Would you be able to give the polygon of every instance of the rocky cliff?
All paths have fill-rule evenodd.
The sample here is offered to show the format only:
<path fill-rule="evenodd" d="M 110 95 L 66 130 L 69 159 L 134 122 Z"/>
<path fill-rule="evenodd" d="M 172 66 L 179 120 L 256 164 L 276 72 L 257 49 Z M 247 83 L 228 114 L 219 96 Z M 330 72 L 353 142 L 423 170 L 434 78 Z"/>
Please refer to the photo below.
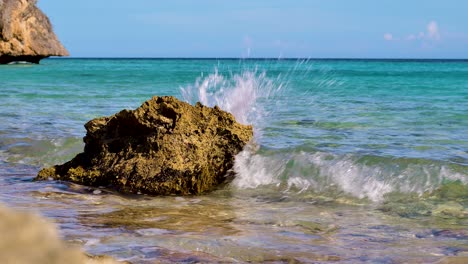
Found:
<path fill-rule="evenodd" d="M 85 126 L 87 133 L 84 139 L 85 145 L 84 152 L 65 164 L 41 170 L 35 179 L 44 180 L 51 178 L 58 180 L 70 181 L 89 186 L 105 186 L 129 193 L 144 193 L 158 195 L 178 194 L 182 195 L 199 194 L 212 190 L 225 181 L 229 172 L 233 165 L 235 156 L 253 136 L 252 127 L 237 123 L 234 116 L 216 107 L 212 108 L 204 106 L 199 103 L 195 106 L 180 101 L 173 97 L 153 97 L 134 110 L 124 110 L 112 116 L 99 118 L 89 121 Z"/>
<path fill-rule="evenodd" d="M 47 16 L 39 10 L 36 4 L 37 0 L 0 0 L 0 64 L 4 64 L 16 61 L 26 61 L 34 63 L 38 63 L 42 59 L 51 56 L 69 56 L 68 52 L 59 41 L 53 31 L 52 26 Z"/>

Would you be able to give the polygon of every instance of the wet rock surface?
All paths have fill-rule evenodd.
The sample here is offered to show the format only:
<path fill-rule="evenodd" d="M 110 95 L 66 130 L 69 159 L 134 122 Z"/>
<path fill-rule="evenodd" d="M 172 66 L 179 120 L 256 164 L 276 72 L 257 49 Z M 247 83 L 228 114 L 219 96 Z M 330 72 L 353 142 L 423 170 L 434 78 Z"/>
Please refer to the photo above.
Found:
<path fill-rule="evenodd" d="M 0 0 L 0 64 L 5 64 L 17 61 L 24 61 L 38 64 L 41 59 L 51 56 L 69 56 L 68 52 L 59 41 L 57 37 L 53 32 L 52 25 L 48 18 L 36 5 L 37 0 Z"/>
<path fill-rule="evenodd" d="M 72 160 L 64 164 L 41 170 L 36 178 L 38 180 L 54 179 L 68 181 L 90 186 L 106 186 L 125 193 L 143 193 L 157 195 L 167 195 L 174 194 L 181 195 L 200 194 L 214 189 L 227 180 L 233 165 L 235 156 L 251 139 L 253 135 L 252 127 L 237 123 L 234 116 L 216 107 L 212 108 L 198 104 L 194 106 L 171 97 L 153 97 L 134 110 L 124 110 L 112 116 L 97 118 L 88 122 L 85 126 L 87 133 L 84 139 L 85 145 L 84 152 L 79 154 Z"/>

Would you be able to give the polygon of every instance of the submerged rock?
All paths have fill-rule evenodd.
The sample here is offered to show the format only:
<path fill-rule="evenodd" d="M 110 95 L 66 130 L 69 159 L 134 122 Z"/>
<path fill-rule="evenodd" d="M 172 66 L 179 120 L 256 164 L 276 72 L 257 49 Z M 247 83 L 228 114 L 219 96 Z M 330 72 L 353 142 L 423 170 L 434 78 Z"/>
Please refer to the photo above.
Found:
<path fill-rule="evenodd" d="M 38 64 L 41 59 L 51 56 L 69 56 L 68 52 L 59 41 L 53 31 L 52 26 L 48 18 L 36 5 L 37 0 L 0 0 L 0 64 L 5 64 L 17 61 L 25 61 Z"/>
<path fill-rule="evenodd" d="M 177 194 L 181 195 L 200 194 L 213 189 L 225 181 L 229 172 L 233 165 L 235 156 L 253 136 L 252 126 L 237 124 L 234 116 L 216 107 L 212 108 L 204 106 L 199 103 L 194 107 L 173 97 L 153 97 L 135 110 L 124 110 L 112 116 L 99 118 L 89 121 L 85 126 L 87 133 L 84 139 L 85 145 L 84 152 L 79 154 L 72 160 L 64 164 L 41 170 L 35 179 L 44 180 L 50 178 L 94 186 L 107 186 L 128 193 L 142 193 L 160 195 Z"/>

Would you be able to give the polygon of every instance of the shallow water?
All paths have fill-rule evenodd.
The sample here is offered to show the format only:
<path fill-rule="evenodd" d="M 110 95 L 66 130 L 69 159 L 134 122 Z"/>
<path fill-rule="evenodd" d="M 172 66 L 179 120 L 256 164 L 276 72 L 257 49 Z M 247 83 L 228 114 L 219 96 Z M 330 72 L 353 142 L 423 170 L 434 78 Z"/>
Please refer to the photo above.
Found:
<path fill-rule="evenodd" d="M 82 247 L 91 254 L 105 254 L 135 263 L 151 263 L 155 260 L 185 263 L 203 262 L 262 262 L 287 263 L 293 261 L 308 263 L 339 261 L 343 263 L 428 263 L 435 262 L 446 256 L 468 257 L 468 233 L 466 228 L 468 224 L 466 206 L 456 202 L 447 203 L 435 198 L 423 200 L 397 199 L 391 203 L 375 204 L 344 197 L 337 199 L 312 195 L 300 195 L 267 189 L 241 190 L 234 188 L 225 188 L 208 195 L 191 197 L 175 197 L 121 196 L 104 189 L 92 189 L 78 185 L 53 182 L 32 182 L 32 177 L 38 169 L 27 167 L 13 167 L 8 171 L 2 170 L 0 201 L 18 209 L 39 212 L 57 223 L 64 238 L 71 243 Z"/>
<path fill-rule="evenodd" d="M 316 263 L 332 261 L 344 263 L 432 263 L 452 257 L 462 262 L 468 258 L 468 133 L 468 61 L 346 61 L 308 60 L 302 61 L 278 60 L 164 60 L 48 59 L 41 65 L 12 65 L 0 67 L 0 202 L 22 210 L 38 212 L 57 223 L 63 238 L 93 254 L 105 254 L 136 263 L 168 262 L 295 262 Z M 174 95 L 192 103 L 216 104 L 234 113 L 238 121 L 255 125 L 255 145 L 249 146 L 237 157 L 235 169 L 237 176 L 233 182 L 211 194 L 193 197 L 176 197 L 122 196 L 104 188 L 97 189 L 51 181 L 33 182 L 33 178 L 41 167 L 66 161 L 82 150 L 83 124 L 93 117 L 112 114 L 123 108 L 134 108 L 153 95 Z"/>

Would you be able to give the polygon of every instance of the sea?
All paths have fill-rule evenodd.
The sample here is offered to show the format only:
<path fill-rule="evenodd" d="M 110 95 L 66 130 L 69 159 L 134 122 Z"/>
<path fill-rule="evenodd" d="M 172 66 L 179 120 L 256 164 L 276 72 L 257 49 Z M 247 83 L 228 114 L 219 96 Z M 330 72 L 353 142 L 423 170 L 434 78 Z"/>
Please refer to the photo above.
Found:
<path fill-rule="evenodd" d="M 63 240 L 93 255 L 109 255 L 116 259 L 138 263 L 468 263 L 468 60 L 288 59 L 185 59 L 53 58 L 42 60 L 39 65 L 21 64 L 0 66 L 0 203 L 16 210 L 36 213 L 55 223 Z M 170 95 L 187 102 L 219 107 L 234 114 L 239 123 L 254 125 L 254 139 L 237 155 L 233 170 L 236 176 L 232 181 L 212 192 L 197 196 L 170 196 L 122 195 L 104 186 L 97 188 L 52 180 L 37 182 L 32 180 L 42 167 L 65 163 L 83 150 L 84 124 L 93 118 L 111 115 L 123 109 L 135 109 L 154 95 L 163 96 Z"/>

